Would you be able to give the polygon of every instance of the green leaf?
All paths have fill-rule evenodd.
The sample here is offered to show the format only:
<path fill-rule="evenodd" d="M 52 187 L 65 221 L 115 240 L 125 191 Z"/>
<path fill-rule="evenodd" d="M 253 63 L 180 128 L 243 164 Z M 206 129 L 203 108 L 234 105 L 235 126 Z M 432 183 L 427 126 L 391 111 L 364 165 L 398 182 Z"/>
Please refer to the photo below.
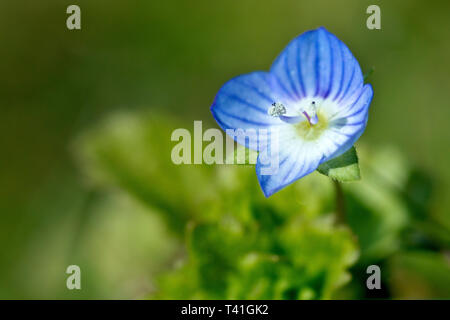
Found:
<path fill-rule="evenodd" d="M 358 159 L 355 147 L 353 145 L 350 149 L 340 156 L 330 160 L 320 165 L 317 170 L 321 173 L 335 180 L 342 182 L 346 182 L 358 180 L 360 179 L 360 170 L 358 162 Z"/>

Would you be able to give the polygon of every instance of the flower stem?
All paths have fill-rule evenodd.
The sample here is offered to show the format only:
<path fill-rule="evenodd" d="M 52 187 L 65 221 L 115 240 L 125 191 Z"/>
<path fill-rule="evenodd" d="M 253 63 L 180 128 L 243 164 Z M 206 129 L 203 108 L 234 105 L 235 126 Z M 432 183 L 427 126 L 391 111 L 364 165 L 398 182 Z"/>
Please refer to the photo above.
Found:
<path fill-rule="evenodd" d="M 343 190 L 340 182 L 335 180 L 333 180 L 334 186 L 335 186 L 336 196 L 336 223 L 339 224 L 345 224 L 345 202 Z"/>

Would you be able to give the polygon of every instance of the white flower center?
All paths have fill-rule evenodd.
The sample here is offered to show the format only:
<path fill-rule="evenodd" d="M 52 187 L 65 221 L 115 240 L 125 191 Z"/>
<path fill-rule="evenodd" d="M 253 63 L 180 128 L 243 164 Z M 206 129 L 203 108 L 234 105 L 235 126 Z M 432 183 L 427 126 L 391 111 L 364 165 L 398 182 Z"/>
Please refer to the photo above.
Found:
<path fill-rule="evenodd" d="M 286 107 L 281 102 L 275 102 L 268 110 L 268 114 L 273 117 L 279 117 L 283 122 L 291 124 L 297 135 L 306 141 L 311 141 L 316 140 L 321 137 L 324 132 L 329 128 L 330 122 L 330 112 L 335 108 L 334 104 L 318 99 L 308 99 Z"/>

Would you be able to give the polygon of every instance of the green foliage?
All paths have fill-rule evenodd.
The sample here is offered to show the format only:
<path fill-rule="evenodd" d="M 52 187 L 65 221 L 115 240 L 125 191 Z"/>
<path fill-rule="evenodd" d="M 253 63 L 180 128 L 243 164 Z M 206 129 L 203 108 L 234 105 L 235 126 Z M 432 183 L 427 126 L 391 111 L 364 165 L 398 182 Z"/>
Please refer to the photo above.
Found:
<path fill-rule="evenodd" d="M 416 299 L 428 299 L 433 298 L 432 293 L 437 293 L 441 299 L 450 299 L 450 276 L 450 262 L 449 257 L 439 253 L 424 251 L 412 251 L 406 253 L 400 254 L 390 261 L 389 267 L 393 283 L 393 290 L 397 293 L 400 298 L 407 299 L 415 298 Z"/>
<path fill-rule="evenodd" d="M 161 283 L 162 292 L 155 298 L 181 299 L 183 298 L 198 299 L 311 299 L 330 298 L 334 291 L 349 280 L 348 267 L 354 263 L 357 255 L 356 245 L 348 229 L 335 229 L 330 219 L 308 220 L 289 223 L 283 222 L 262 229 L 255 220 L 246 225 L 228 218 L 213 224 L 194 225 L 187 235 L 189 258 L 184 266 L 165 277 Z M 179 279 L 185 277 L 189 283 L 173 283 L 173 276 Z M 179 286 L 185 287 L 180 296 Z M 186 291 L 189 286 L 191 291 Z"/>
<path fill-rule="evenodd" d="M 362 157 L 367 160 L 361 165 L 364 175 L 363 183 L 345 185 L 347 193 L 345 197 L 347 221 L 358 238 L 362 254 L 361 258 L 364 263 L 373 260 L 378 261 L 399 250 L 402 244 L 402 234 L 409 222 L 407 207 L 399 194 L 399 188 L 403 187 L 407 177 L 409 169 L 405 159 L 395 150 L 388 148 L 375 153 L 369 153 L 361 148 Z"/>
<path fill-rule="evenodd" d="M 350 149 L 341 155 L 326 162 L 320 165 L 317 170 L 321 173 L 335 180 L 342 182 L 346 182 L 351 181 L 360 180 L 360 170 L 356 150 L 353 145 Z"/>
<path fill-rule="evenodd" d="M 364 297 L 366 274 L 359 271 L 374 263 L 388 266 L 392 274 L 403 268 L 396 260 L 400 254 L 427 246 L 446 247 L 448 230 L 436 221 L 426 218 L 427 207 L 431 197 L 430 184 L 413 172 L 403 157 L 396 150 L 387 149 L 370 153 L 360 147 L 364 179 L 355 183 L 343 185 L 345 218 L 349 228 L 335 222 L 335 197 L 333 185 L 326 175 L 313 173 L 267 199 L 263 195 L 259 187 L 253 166 L 221 165 L 174 165 L 170 159 L 171 149 L 177 142 L 170 142 L 171 132 L 182 125 L 168 119 L 150 114 L 121 113 L 107 119 L 103 124 L 80 137 L 75 145 L 75 153 L 88 181 L 96 188 L 114 188 L 135 198 L 148 209 L 148 214 L 162 217 L 171 233 L 160 233 L 158 241 L 185 244 L 173 251 L 173 259 L 167 259 L 164 272 L 157 272 L 155 291 L 147 297 L 158 299 L 328 299 L 345 295 L 356 298 Z M 353 148 L 344 155 L 327 163 L 320 169 L 330 177 L 345 180 L 356 177 L 355 165 L 359 169 L 355 149 Z M 401 296 L 405 287 L 393 278 L 389 280 L 397 296 Z M 441 287 L 431 286 L 432 295 L 444 296 L 448 293 Z M 422 269 L 414 267 L 410 273 L 422 273 Z M 450 278 L 441 270 L 445 282 Z"/>
<path fill-rule="evenodd" d="M 174 232 L 180 233 L 189 219 L 193 218 L 200 210 L 199 205 L 207 202 L 217 196 L 213 183 L 213 168 L 206 166 L 177 166 L 171 162 L 171 132 L 178 127 L 168 123 L 164 118 L 157 115 L 149 115 L 144 118 L 135 115 L 119 113 L 107 119 L 102 125 L 80 137 L 75 145 L 76 155 L 90 182 L 96 185 L 113 185 L 125 190 L 133 196 L 159 211 Z"/>

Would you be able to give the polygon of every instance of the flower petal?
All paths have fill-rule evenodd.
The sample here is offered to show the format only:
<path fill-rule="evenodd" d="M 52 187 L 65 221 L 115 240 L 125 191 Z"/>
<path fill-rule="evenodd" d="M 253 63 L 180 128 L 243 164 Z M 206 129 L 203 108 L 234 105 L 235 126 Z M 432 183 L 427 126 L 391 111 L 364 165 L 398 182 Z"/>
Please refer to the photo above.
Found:
<path fill-rule="evenodd" d="M 315 30 L 306 32 L 291 41 L 274 62 L 271 68 L 272 79 L 272 87 L 277 91 L 281 92 L 292 101 L 297 101 L 304 97 L 311 97 L 318 96 L 331 99 L 344 101 L 352 97 L 354 93 L 362 88 L 363 82 L 363 76 L 358 63 L 344 43 L 335 36 L 322 27 Z"/>
<path fill-rule="evenodd" d="M 342 154 L 346 151 L 357 141 L 364 131 L 368 120 L 368 111 L 373 95 L 373 90 L 371 84 L 366 84 L 360 92 L 356 101 L 348 106 L 340 108 L 337 110 L 336 114 L 331 117 L 329 127 L 325 132 L 318 142 L 318 144 L 325 156 L 324 161 L 327 161 Z"/>
<path fill-rule="evenodd" d="M 272 92 L 270 85 L 270 74 L 265 72 L 255 72 L 236 77 L 224 84 L 216 96 L 211 109 L 212 114 L 217 122 L 223 130 L 232 129 L 234 130 L 239 129 L 247 130 L 246 134 L 252 131 L 247 129 L 266 129 L 278 125 L 284 125 L 286 124 L 277 117 L 273 117 L 268 114 L 268 110 L 277 99 Z M 255 143 L 246 143 L 246 147 L 250 147 L 256 149 Z M 251 141 L 257 141 L 252 138 Z"/>
<path fill-rule="evenodd" d="M 299 140 L 292 142 L 287 141 L 280 144 L 280 149 L 278 154 L 278 158 L 268 154 L 266 150 L 262 150 L 259 155 L 256 166 L 256 171 L 259 182 L 265 196 L 268 197 L 288 185 L 317 169 L 323 157 L 314 145 L 310 143 L 303 143 Z M 264 166 L 263 162 L 270 163 Z"/>

